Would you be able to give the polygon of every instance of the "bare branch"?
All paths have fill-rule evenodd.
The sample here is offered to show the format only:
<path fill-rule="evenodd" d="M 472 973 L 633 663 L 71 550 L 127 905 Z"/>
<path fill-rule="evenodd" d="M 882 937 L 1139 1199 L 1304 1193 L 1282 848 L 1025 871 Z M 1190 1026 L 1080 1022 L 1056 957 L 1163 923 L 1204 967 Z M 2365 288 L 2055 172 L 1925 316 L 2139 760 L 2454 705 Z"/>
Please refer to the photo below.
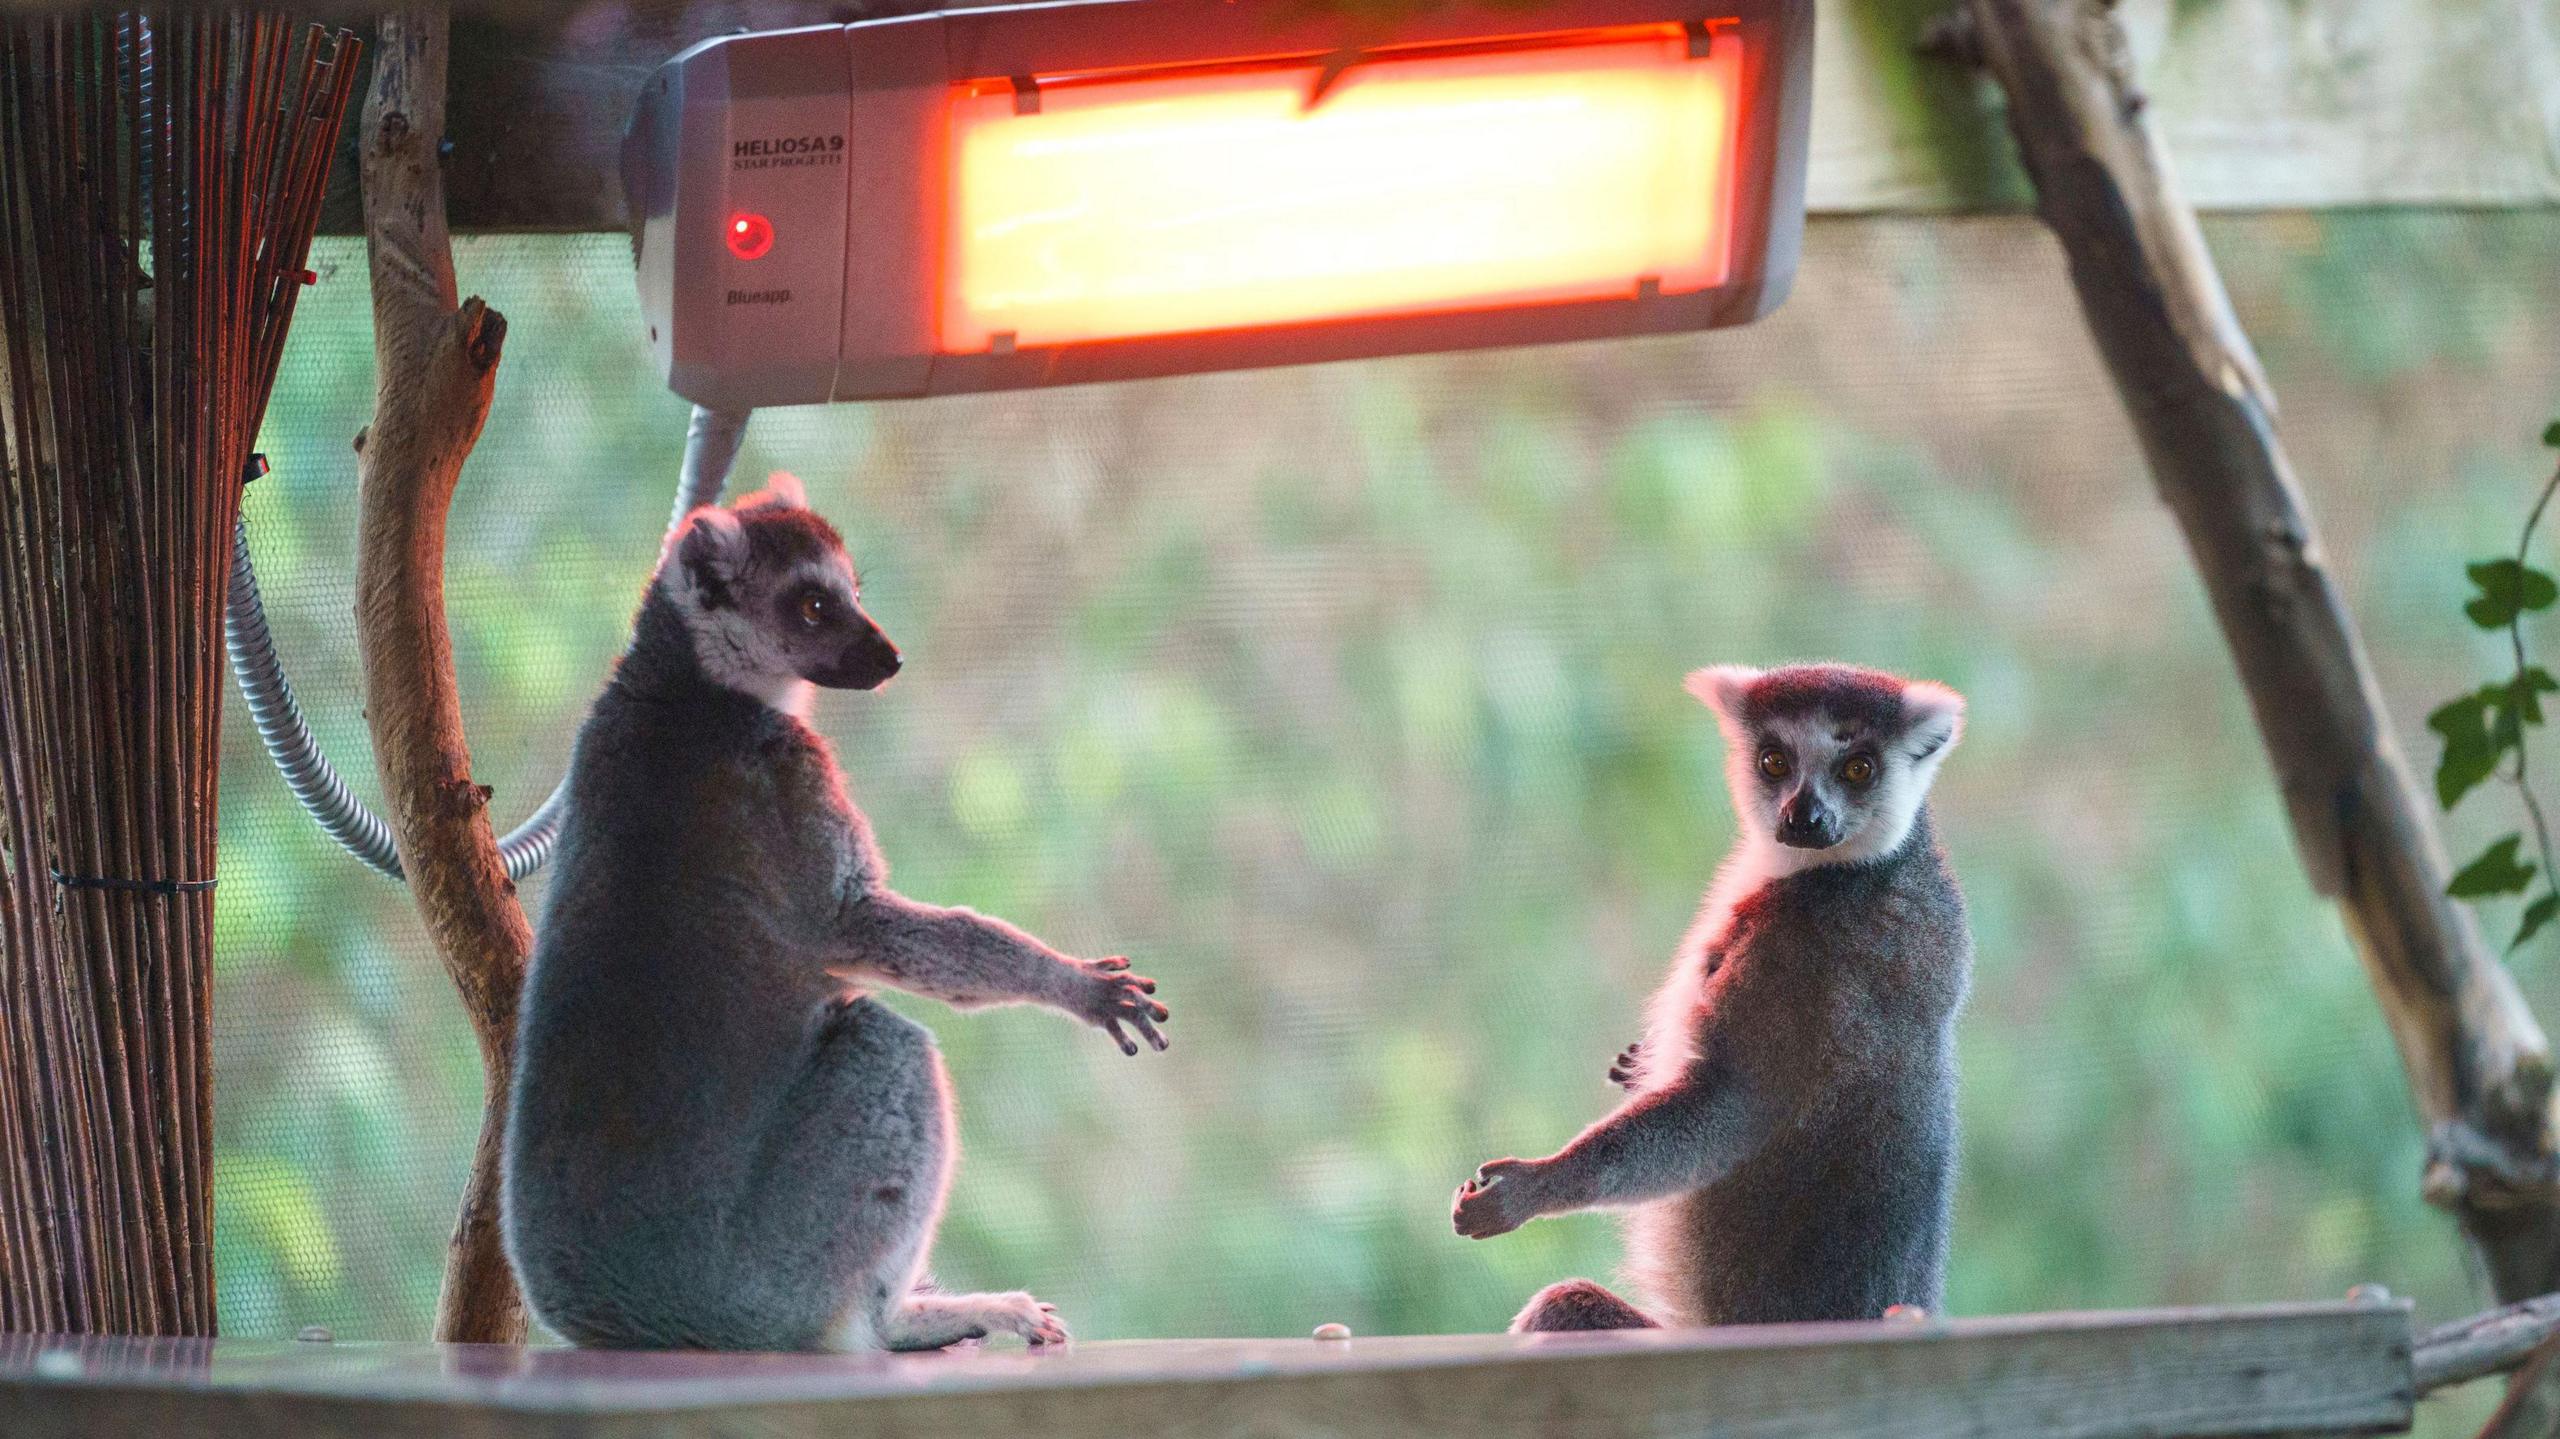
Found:
<path fill-rule="evenodd" d="M 484 1122 L 446 1264 L 435 1337 L 450 1342 L 520 1342 L 525 1331 L 524 1309 L 498 1240 L 498 1165 L 517 996 L 531 944 L 531 932 L 506 874 L 486 812 L 489 791 L 472 780 L 443 601 L 444 526 L 461 469 L 485 421 L 506 328 L 504 318 L 475 297 L 458 304 L 437 151 L 445 103 L 447 18 L 442 10 L 413 10 L 384 16 L 361 142 L 363 199 L 376 329 L 377 401 L 373 422 L 362 439 L 357 621 L 368 724 L 400 856 L 416 904 L 473 1025 L 485 1067 Z"/>
<path fill-rule="evenodd" d="M 2560 1294 L 2548 1294 L 2439 1326 L 2418 1337 L 2413 1348 L 2413 1381 L 2419 1396 L 2515 1368 L 2560 1329 Z"/>

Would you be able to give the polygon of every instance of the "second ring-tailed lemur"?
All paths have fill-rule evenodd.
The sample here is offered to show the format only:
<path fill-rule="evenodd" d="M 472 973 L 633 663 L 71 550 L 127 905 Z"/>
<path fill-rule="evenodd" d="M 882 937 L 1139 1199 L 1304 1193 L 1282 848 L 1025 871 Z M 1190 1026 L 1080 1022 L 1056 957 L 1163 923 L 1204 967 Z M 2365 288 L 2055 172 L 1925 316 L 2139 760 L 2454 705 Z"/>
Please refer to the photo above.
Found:
<path fill-rule="evenodd" d="M 918 1349 L 1004 1332 L 1041 1344 L 1067 1338 L 1051 1307 L 1025 1294 L 944 1294 L 918 1284 L 957 1153 L 947 1078 L 930 1033 L 864 993 L 886 985 L 958 1005 L 1046 1003 L 1103 1029 L 1130 1055 L 1168 1014 L 1123 959 L 1070 960 L 1001 921 L 901 897 L 823 742 L 802 720 L 814 687 L 876 689 L 900 668 L 899 652 L 864 612 L 839 535 L 805 507 L 797 483 L 778 475 L 773 487 L 730 508 L 697 509 L 671 538 L 638 612 L 633 641 L 575 741 L 566 820 L 522 1002 L 504 1154 L 502 1209 L 506 1248 L 535 1313 L 561 1336 L 590 1347 Z"/>
<path fill-rule="evenodd" d="M 1633 1091 L 1623 1105 L 1548 1159 L 1495 1159 L 1457 1192 L 1453 1224 L 1467 1238 L 1490 1238 L 1544 1215 L 1598 1207 L 1626 1209 L 1630 1267 L 1651 1307 L 1643 1310 L 1585 1279 L 1549 1286 L 1513 1320 L 1515 1332 L 1879 1317 L 1890 1306 L 1940 1307 L 1955 1156 L 1954 1018 L 1968 985 L 1971 944 L 1961 897 L 1934 835 L 1925 798 L 1962 726 L 1963 702 L 1950 688 L 1845 666 L 1808 665 L 1763 671 L 1721 666 L 1692 674 L 1688 686 L 1717 716 L 1728 750 L 1728 780 L 1741 831 L 1649 1012 L 1644 1039 L 1620 1055 L 1610 1077 Z"/>

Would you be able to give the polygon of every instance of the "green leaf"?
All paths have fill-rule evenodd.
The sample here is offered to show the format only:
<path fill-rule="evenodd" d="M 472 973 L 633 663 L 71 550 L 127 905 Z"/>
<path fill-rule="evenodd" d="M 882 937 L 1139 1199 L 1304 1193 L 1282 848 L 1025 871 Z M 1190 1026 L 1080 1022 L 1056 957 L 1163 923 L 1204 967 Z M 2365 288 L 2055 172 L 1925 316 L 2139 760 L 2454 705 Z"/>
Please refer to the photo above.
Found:
<path fill-rule="evenodd" d="M 2545 445 L 2560 450 L 2560 420 L 2555 420 L 2547 426 L 2542 435 L 2542 440 Z"/>
<path fill-rule="evenodd" d="M 2454 898 L 2472 899 L 2505 894 L 2521 893 L 2529 886 L 2535 866 L 2518 858 L 2521 834 L 2510 834 L 2498 840 L 2456 874 L 2448 885 L 2447 894 Z"/>
<path fill-rule="evenodd" d="M 2560 682 L 2541 666 L 2529 665 L 2517 673 L 2506 687 L 2503 704 L 2526 724 L 2540 725 L 2545 721 L 2538 695 L 2560 692 Z"/>
<path fill-rule="evenodd" d="M 2510 952 L 2521 947 L 2546 924 L 2555 917 L 2560 917 L 2560 892 L 2547 891 L 2529 904 L 2523 913 L 2517 934 L 2510 947 Z"/>
<path fill-rule="evenodd" d="M 2560 583 L 2549 574 L 2510 558 L 2473 563 L 2465 568 L 2481 594 L 2465 604 L 2465 612 L 2480 629 L 2506 628 L 2521 613 L 2545 609 L 2560 599 Z"/>
<path fill-rule="evenodd" d="M 2444 748 L 2435 777 L 2441 807 L 2450 811 L 2469 790 L 2493 776 L 2505 745 L 2490 731 L 2488 690 L 2457 698 L 2431 713 L 2426 724 L 2444 739 Z"/>

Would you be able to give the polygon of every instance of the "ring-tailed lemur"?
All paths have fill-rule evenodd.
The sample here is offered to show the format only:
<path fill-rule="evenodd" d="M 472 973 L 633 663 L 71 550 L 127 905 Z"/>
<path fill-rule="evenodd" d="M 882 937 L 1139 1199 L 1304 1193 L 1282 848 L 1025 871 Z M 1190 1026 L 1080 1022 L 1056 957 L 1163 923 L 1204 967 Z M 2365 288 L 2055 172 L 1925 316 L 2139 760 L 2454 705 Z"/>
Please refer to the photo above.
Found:
<path fill-rule="evenodd" d="M 1123 959 L 1073 961 L 993 918 L 915 903 L 888 889 L 886 866 L 824 743 L 802 720 L 814 687 L 873 689 L 899 670 L 899 652 L 860 607 L 855 576 L 836 531 L 806 509 L 796 482 L 783 477 L 731 509 L 697 509 L 670 540 L 638 611 L 633 642 L 575 741 L 559 855 L 522 1002 L 504 1159 L 502 1209 L 507 1249 L 536 1315 L 582 1346 L 746 1349 L 924 1349 L 1000 1332 L 1043 1343 L 1067 1338 L 1051 1307 L 1025 1294 L 941 1294 L 918 1287 L 957 1152 L 947 1080 L 931 1034 L 863 992 L 883 984 L 964 1006 L 1032 1000 L 1094 1023 L 1133 1055 L 1168 1013 Z"/>
<path fill-rule="evenodd" d="M 1646 1036 L 1619 1056 L 1610 1076 L 1633 1092 L 1621 1107 L 1546 1160 L 1493 1160 L 1457 1192 L 1453 1220 L 1460 1235 L 1486 1239 L 1544 1215 L 1597 1207 L 1626 1208 L 1630 1266 L 1650 1302 L 1650 1314 L 1584 1279 L 1545 1289 L 1512 1322 L 1515 1332 L 1876 1317 L 1893 1305 L 1940 1306 L 1955 1148 L 1953 1021 L 1967 987 L 1971 946 L 1962 900 L 1930 825 L 1926 792 L 1962 728 L 1963 700 L 1946 687 L 1838 665 L 1768 670 L 1716 667 L 1691 675 L 1688 688 L 1718 716 L 1740 833 L 1649 1012 Z"/>

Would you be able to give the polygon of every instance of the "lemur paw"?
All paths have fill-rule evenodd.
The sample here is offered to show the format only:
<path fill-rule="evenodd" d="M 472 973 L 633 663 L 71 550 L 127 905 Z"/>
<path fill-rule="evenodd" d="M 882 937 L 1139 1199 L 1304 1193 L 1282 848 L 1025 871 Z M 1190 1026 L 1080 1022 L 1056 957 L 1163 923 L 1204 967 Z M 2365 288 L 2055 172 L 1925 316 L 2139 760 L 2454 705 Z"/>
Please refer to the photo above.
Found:
<path fill-rule="evenodd" d="M 1156 1051 L 1165 1051 L 1169 1044 L 1154 1026 L 1169 1019 L 1167 1007 L 1151 998 L 1157 984 L 1151 979 L 1129 972 L 1127 958 L 1115 956 L 1079 964 L 1090 984 L 1080 1011 L 1088 1021 L 1105 1030 L 1125 1055 L 1137 1055 L 1140 1046 L 1122 1027 L 1133 1029 Z"/>
<path fill-rule="evenodd" d="M 1538 1213 L 1531 1190 L 1537 1173 L 1536 1161 L 1507 1158 L 1486 1162 L 1458 1191 L 1453 1206 L 1453 1226 L 1459 1235 L 1476 1240 L 1493 1237 L 1516 1230 Z"/>
<path fill-rule="evenodd" d="M 1022 1291 L 989 1296 L 983 1321 L 990 1331 L 1017 1335 L 1033 1346 L 1065 1344 L 1071 1336 L 1056 1315 L 1056 1307 Z"/>
<path fill-rule="evenodd" d="M 1640 1040 L 1626 1046 L 1613 1062 L 1607 1073 L 1608 1081 L 1622 1089 L 1633 1090 L 1638 1086 L 1641 1071 L 1639 1065 L 1642 1044 Z"/>

